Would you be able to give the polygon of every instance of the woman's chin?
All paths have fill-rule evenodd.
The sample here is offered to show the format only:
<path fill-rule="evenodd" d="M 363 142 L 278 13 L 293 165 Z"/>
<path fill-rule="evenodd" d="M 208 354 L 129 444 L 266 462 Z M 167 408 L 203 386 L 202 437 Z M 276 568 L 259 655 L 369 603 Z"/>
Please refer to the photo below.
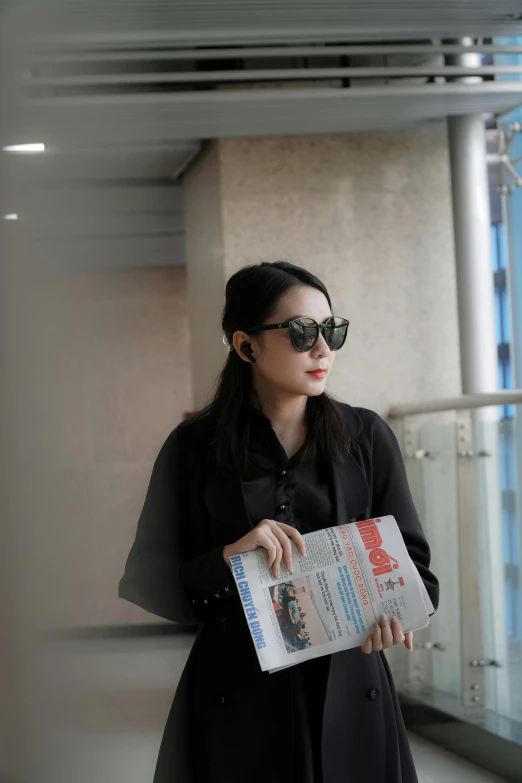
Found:
<path fill-rule="evenodd" d="M 320 381 L 315 380 L 307 384 L 307 390 L 306 392 L 307 396 L 318 396 L 325 391 L 326 384 L 326 380 L 324 379 Z"/>

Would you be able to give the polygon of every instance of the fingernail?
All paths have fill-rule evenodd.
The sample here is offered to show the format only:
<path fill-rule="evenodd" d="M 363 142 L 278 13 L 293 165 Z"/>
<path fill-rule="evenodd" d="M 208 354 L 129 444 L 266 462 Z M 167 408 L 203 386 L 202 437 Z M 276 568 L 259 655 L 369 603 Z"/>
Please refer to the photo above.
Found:
<path fill-rule="evenodd" d="M 387 617 L 386 614 L 383 613 L 380 618 L 382 621 L 386 621 Z"/>

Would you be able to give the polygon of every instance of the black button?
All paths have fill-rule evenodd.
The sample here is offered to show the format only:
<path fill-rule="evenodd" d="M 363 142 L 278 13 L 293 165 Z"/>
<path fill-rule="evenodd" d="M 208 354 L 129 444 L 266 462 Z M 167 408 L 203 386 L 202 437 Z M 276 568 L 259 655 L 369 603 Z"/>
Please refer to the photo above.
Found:
<path fill-rule="evenodd" d="M 368 691 L 368 696 L 370 700 L 376 700 L 380 694 L 380 690 L 375 688 L 373 688 Z"/>
<path fill-rule="evenodd" d="M 284 511 L 286 508 L 287 507 L 283 504 L 284 505 L 280 505 L 279 508 L 280 511 Z"/>

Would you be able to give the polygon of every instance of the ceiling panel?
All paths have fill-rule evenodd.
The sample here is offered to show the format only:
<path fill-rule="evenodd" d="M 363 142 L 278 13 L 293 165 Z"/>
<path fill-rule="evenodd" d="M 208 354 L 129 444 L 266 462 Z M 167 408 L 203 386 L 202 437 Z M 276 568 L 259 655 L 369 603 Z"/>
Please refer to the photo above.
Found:
<path fill-rule="evenodd" d="M 62 111 L 43 110 L 33 109 L 22 113 L 20 124 L 3 138 L 3 143 L 22 143 L 36 135 L 46 143 L 46 154 L 35 156 L 12 155 L 4 162 L 14 174 L 23 178 L 26 172 L 37 182 L 41 180 L 48 182 L 100 181 L 113 182 L 133 180 L 139 181 L 175 180 L 199 151 L 200 145 L 197 141 L 181 139 L 163 144 L 150 144 L 147 137 L 136 140 L 136 144 L 125 144 L 120 133 L 116 135 L 113 128 L 108 128 L 96 133 L 96 124 L 110 119 L 111 115 L 91 107 L 91 120 L 81 133 L 77 123 L 70 117 L 69 132 L 62 133 L 54 125 L 61 120 Z M 71 107 L 70 114 L 76 111 Z M 73 136 L 70 131 L 75 128 Z"/>
<path fill-rule="evenodd" d="M 376 38 L 398 39 L 410 37 L 514 34 L 522 29 L 522 8 L 519 0 L 361 0 L 214 0 L 125 0 L 49 0 L 45 4 L 18 0 L 18 13 L 25 12 L 26 20 L 39 35 L 44 33 L 53 38 L 67 36 L 78 41 L 96 40 L 98 44 L 119 41 L 125 45 L 141 42 L 196 45 L 257 42 L 339 40 L 358 40 Z"/>
<path fill-rule="evenodd" d="M 522 82 L 506 81 L 470 85 L 462 84 L 369 87 L 346 90 L 331 88 L 236 90 L 131 96 L 84 98 L 38 101 L 28 104 L 16 119 L 20 127 L 31 128 L 32 135 L 60 148 L 74 139 L 76 144 L 138 144 L 145 139 L 150 143 L 162 144 L 169 140 L 305 133 L 348 132 L 394 129 L 465 113 L 503 113 L 522 104 Z"/>

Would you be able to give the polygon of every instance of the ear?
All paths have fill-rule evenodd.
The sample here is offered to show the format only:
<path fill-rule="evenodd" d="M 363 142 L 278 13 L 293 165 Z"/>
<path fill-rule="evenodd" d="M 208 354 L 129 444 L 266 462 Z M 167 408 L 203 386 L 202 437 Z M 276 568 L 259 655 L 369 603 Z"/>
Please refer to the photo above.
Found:
<path fill-rule="evenodd" d="M 251 363 L 256 363 L 256 361 L 251 343 L 246 341 L 241 344 L 241 353 L 248 358 Z"/>
<path fill-rule="evenodd" d="M 250 363 L 255 362 L 254 353 L 252 349 L 252 358 L 246 353 L 244 351 L 244 344 L 246 343 L 252 347 L 252 339 L 246 332 L 239 330 L 234 333 L 233 338 L 233 347 L 240 358 L 244 361 Z"/>

